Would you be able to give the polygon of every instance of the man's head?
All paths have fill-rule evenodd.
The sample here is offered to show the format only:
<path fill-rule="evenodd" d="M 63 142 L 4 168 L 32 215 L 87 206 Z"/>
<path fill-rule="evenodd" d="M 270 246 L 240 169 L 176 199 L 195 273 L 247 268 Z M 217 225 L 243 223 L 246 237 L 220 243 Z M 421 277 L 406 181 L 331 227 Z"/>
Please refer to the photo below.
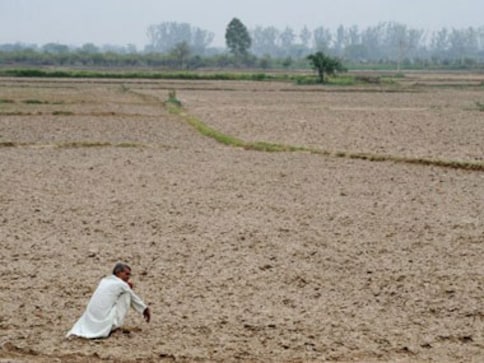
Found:
<path fill-rule="evenodd" d="M 113 270 L 113 274 L 124 281 L 127 282 L 129 281 L 131 274 L 131 270 L 130 266 L 124 263 L 118 262 L 115 266 Z"/>

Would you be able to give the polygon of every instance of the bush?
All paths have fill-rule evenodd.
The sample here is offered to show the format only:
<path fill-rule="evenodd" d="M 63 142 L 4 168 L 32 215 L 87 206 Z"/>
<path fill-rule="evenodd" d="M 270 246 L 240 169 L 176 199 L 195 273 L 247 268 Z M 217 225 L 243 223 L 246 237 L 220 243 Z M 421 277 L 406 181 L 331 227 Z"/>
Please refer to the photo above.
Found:
<path fill-rule="evenodd" d="M 307 58 L 310 62 L 313 69 L 317 71 L 320 83 L 325 83 L 327 76 L 336 74 L 336 72 L 347 72 L 346 68 L 344 67 L 339 59 L 331 57 L 326 55 L 322 52 L 318 52 L 314 54 L 310 54 Z"/>

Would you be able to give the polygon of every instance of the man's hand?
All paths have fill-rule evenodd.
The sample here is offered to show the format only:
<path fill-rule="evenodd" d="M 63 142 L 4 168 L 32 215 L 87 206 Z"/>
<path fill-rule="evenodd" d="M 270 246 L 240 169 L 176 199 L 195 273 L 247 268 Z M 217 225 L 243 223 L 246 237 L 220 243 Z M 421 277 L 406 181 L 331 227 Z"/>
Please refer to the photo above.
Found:
<path fill-rule="evenodd" d="M 151 315 L 149 308 L 148 307 L 143 311 L 143 315 L 147 323 L 151 322 L 150 321 Z"/>
<path fill-rule="evenodd" d="M 130 280 L 128 280 L 127 283 L 130 287 L 132 290 L 134 287 L 134 283 Z"/>

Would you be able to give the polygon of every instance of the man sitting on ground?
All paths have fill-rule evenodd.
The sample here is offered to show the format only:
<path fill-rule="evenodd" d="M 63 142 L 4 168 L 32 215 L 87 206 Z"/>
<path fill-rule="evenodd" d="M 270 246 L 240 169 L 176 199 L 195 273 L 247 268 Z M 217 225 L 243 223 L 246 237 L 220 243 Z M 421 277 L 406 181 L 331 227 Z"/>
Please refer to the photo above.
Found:
<path fill-rule="evenodd" d="M 72 335 L 89 339 L 108 337 L 114 330 L 121 328 L 131 305 L 137 312 L 142 313 L 146 321 L 149 322 L 151 316 L 149 308 L 146 305 L 132 290 L 134 284 L 130 281 L 131 269 L 127 264 L 121 263 L 117 263 L 114 268 L 113 274 L 102 279 L 90 300 L 84 313 L 67 334 L 67 338 Z"/>

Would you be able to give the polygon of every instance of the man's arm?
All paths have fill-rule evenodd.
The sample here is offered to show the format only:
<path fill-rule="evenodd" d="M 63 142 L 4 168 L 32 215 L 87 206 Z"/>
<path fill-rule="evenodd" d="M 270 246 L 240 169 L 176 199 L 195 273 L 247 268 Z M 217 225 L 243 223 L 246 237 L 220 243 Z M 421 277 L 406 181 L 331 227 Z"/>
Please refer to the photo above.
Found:
<path fill-rule="evenodd" d="M 131 287 L 128 290 L 131 296 L 131 305 L 134 309 L 140 313 L 142 313 L 146 321 L 149 322 L 151 317 L 151 313 L 149 309 L 145 303 L 142 300 L 132 289 L 134 285 L 131 281 L 128 281 L 128 285 Z"/>

